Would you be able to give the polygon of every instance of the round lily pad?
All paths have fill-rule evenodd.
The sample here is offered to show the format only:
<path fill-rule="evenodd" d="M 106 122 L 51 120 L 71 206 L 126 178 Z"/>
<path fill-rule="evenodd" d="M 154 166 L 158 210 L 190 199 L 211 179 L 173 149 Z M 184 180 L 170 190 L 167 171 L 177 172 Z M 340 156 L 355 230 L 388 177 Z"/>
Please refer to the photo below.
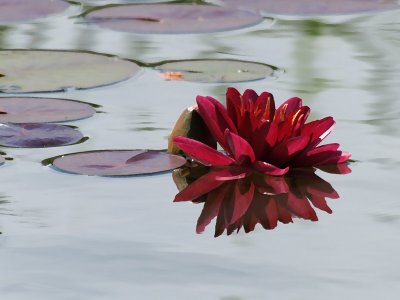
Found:
<path fill-rule="evenodd" d="M 164 63 L 156 67 L 161 73 L 162 77 L 168 80 L 183 80 L 197 82 L 213 83 L 238 82 L 257 80 L 265 78 L 272 75 L 277 68 L 272 66 L 260 63 L 254 62 L 236 60 L 222 59 L 206 59 L 204 60 L 185 60 L 169 62 Z"/>
<path fill-rule="evenodd" d="M 0 53 L 0 74 L 5 75 L 0 78 L 0 92 L 16 93 L 27 92 L 41 92 L 65 90 L 71 88 L 81 89 L 82 88 L 90 88 L 115 83 L 129 78 L 138 73 L 140 69 L 138 65 L 132 62 L 114 57 L 87 52 L 62 51 L 48 50 L 2 50 Z"/>
<path fill-rule="evenodd" d="M 180 167 L 186 163 L 186 160 L 182 157 L 154 150 L 100 150 L 98 151 L 92 151 L 68 154 L 54 159 L 52 163 L 56 168 L 66 172 L 85 175 L 110 176 L 124 176 L 148 174 L 168 171 Z"/>
<path fill-rule="evenodd" d="M 287 0 L 250 0 L 246 1 L 238 0 L 222 0 L 222 3 L 230 7 L 259 11 L 267 14 L 308 16 L 317 15 L 333 15 L 352 14 L 374 12 L 384 11 L 389 10 L 400 9 L 400 2 L 397 0 L 344 0 L 303 0 L 299 1 Z"/>
<path fill-rule="evenodd" d="M 0 0 L 0 22 L 9 22 L 29 20 L 35 19 L 47 16 L 53 14 L 61 13 L 69 7 L 69 3 L 67 1 L 57 0 Z"/>
<path fill-rule="evenodd" d="M 83 139 L 83 135 L 77 130 L 67 126 L 55 124 L 41 123 L 25 123 L 21 124 L 5 123 L 0 123 L 0 145 L 5 146 L 13 147 L 36 148 L 53 147 L 73 144 L 78 142 Z"/>
<path fill-rule="evenodd" d="M 89 104 L 82 102 L 64 99 L 29 97 L 0 97 L 0 122 L 24 123 L 47 122 L 62 122 L 81 119 L 89 117 L 96 113 L 96 110 Z"/>
<path fill-rule="evenodd" d="M 85 17 L 88 22 L 112 29 L 122 31 L 136 33 L 150 33 L 165 34 L 188 33 L 202 33 L 232 30 L 257 24 L 262 21 L 262 17 L 257 13 L 229 8 L 206 5 L 165 4 L 144 4 L 142 5 L 120 5 L 93 10 L 85 14 Z"/>

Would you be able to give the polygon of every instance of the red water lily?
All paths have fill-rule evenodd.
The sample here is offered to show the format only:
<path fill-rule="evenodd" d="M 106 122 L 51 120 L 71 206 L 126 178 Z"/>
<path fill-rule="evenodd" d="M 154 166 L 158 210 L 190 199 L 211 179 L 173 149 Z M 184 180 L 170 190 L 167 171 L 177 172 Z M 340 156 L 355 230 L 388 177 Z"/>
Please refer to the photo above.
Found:
<path fill-rule="evenodd" d="M 291 168 L 311 167 L 343 163 L 350 158 L 350 153 L 338 150 L 340 144 L 334 143 L 320 146 L 321 141 L 333 130 L 335 122 L 332 117 L 328 117 L 307 123 L 306 120 L 310 112 L 310 107 L 302 105 L 302 100 L 296 97 L 288 99 L 276 109 L 272 93 L 264 92 L 259 95 L 253 90 L 248 89 L 241 95 L 235 88 L 228 88 L 226 95 L 226 108 L 214 98 L 207 96 L 197 96 L 197 111 L 215 139 L 225 151 L 221 152 L 214 148 L 199 141 L 183 136 L 178 136 L 174 138 L 175 145 L 195 160 L 207 166 L 235 166 L 240 173 L 239 177 L 246 177 L 253 171 L 276 176 L 284 175 Z"/>
<path fill-rule="evenodd" d="M 217 167 L 212 167 L 204 174 L 194 168 L 189 168 L 189 173 L 184 169 L 180 172 L 176 172 L 174 178 L 176 183 L 186 180 L 186 184 L 179 184 L 180 191 L 175 197 L 175 202 L 190 201 L 197 203 L 204 202 L 204 206 L 196 227 L 197 233 L 201 233 L 212 220 L 216 217 L 215 236 L 219 236 L 226 230 L 228 235 L 243 228 L 245 232 L 252 232 L 258 223 L 266 229 L 274 229 L 280 222 L 285 224 L 293 222 L 293 217 L 314 221 L 318 220 L 315 208 L 331 214 L 332 212 L 325 198 L 338 199 L 339 195 L 329 183 L 316 175 L 314 169 L 292 171 L 284 176 L 273 176 L 254 174 L 243 179 L 224 180 L 228 169 L 221 170 Z M 342 164 L 343 168 L 337 169 L 335 173 L 344 174 L 349 173 L 350 169 Z"/>

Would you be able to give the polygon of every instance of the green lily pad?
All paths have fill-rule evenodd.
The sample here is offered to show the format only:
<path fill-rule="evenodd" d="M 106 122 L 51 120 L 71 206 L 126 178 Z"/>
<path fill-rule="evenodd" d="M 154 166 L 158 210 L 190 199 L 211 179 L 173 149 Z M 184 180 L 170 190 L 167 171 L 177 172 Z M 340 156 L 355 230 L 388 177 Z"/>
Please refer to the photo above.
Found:
<path fill-rule="evenodd" d="M 196 82 L 213 83 L 217 83 L 238 82 L 258 80 L 271 76 L 277 68 L 269 65 L 255 62 L 224 59 L 202 59 L 197 60 L 183 60 L 163 63 L 155 68 L 160 71 L 162 77 L 168 80 L 183 80 Z"/>
<path fill-rule="evenodd" d="M 303 0 L 299 1 L 289 0 L 250 0 L 246 1 L 238 0 L 221 0 L 226 6 L 262 12 L 266 14 L 289 15 L 309 16 L 355 14 L 400 9 L 400 2 L 397 0 L 321 0 Z"/>
<path fill-rule="evenodd" d="M 84 14 L 86 21 L 104 27 L 116 30 L 135 33 L 150 33 L 165 34 L 188 33 L 202 33 L 232 30 L 254 25 L 262 22 L 262 17 L 257 13 L 235 9 L 206 5 L 165 4 L 145 4 L 141 5 L 119 5 L 92 10 Z"/>
<path fill-rule="evenodd" d="M 96 110 L 89 104 L 82 102 L 72 100 L 51 98 L 27 97 L 0 97 L 0 122 L 25 123 L 48 122 L 63 122 L 81 119 L 89 117 L 96 113 Z"/>
<path fill-rule="evenodd" d="M 65 172 L 84 175 L 99 176 L 125 176 L 149 174 L 163 172 L 178 168 L 185 164 L 186 160 L 180 156 L 168 154 L 164 152 L 155 150 L 99 150 L 97 151 L 91 151 L 67 154 L 53 159 L 46 160 L 44 163 L 51 162 L 55 168 Z"/>
<path fill-rule="evenodd" d="M 0 0 L 0 22 L 10 22 L 30 20 L 39 18 L 54 14 L 60 13 L 66 10 L 70 6 L 67 1 L 59 0 Z"/>
<path fill-rule="evenodd" d="M 33 92 L 46 92 L 64 90 L 72 88 L 79 89 L 91 88 L 110 84 L 128 79 L 138 73 L 140 69 L 138 65 L 130 61 L 120 59 L 116 57 L 87 52 L 60 51 L 48 50 L 0 50 L 0 73 L 4 75 L 0 80 L 0 92 L 14 93 Z"/>

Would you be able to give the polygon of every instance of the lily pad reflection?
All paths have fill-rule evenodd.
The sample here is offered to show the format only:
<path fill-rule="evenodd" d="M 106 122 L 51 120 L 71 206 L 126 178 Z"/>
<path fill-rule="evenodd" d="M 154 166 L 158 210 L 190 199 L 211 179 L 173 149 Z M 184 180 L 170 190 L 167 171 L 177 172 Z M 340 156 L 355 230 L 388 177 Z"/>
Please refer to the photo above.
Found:
<path fill-rule="evenodd" d="M 23 21 L 35 19 L 48 16 L 48 15 L 60 13 L 66 10 L 70 6 L 68 2 L 63 0 L 0 0 L 0 22 L 8 22 Z"/>
<path fill-rule="evenodd" d="M 50 163 L 59 170 L 76 174 L 96 176 L 125 176 L 149 174 L 157 173 L 167 171 L 178 168 L 185 164 L 186 160 L 179 156 L 171 155 L 161 151 L 151 150 L 99 150 L 97 151 L 92 151 L 68 154 L 52 159 L 46 160 L 44 164 Z"/>
<path fill-rule="evenodd" d="M 33 148 L 53 147 L 74 144 L 80 141 L 84 138 L 81 132 L 77 130 L 67 126 L 55 124 L 41 123 L 24 123 L 20 124 L 6 123 L 0 123 L 0 145 L 10 147 Z"/>
<path fill-rule="evenodd" d="M 102 8 L 85 13 L 85 19 L 90 23 L 116 30 L 135 33 L 174 34 L 179 33 L 203 33 L 232 30 L 254 25 L 259 23 L 263 20 L 259 14 L 247 11 L 208 5 L 163 4 L 144 4 L 142 5 L 121 5 Z"/>
<path fill-rule="evenodd" d="M 0 73 L 4 75 L 0 80 L 0 92 L 14 93 L 31 92 L 46 92 L 64 90 L 72 88 L 79 89 L 91 88 L 114 83 L 128 79 L 138 73 L 140 69 L 138 65 L 130 61 L 120 59 L 116 57 L 87 52 L 62 51 L 50 50 L 0 50 Z"/>
<path fill-rule="evenodd" d="M 315 208 L 331 214 L 332 212 L 325 198 L 338 199 L 339 195 L 330 184 L 316 175 L 313 170 L 298 170 L 284 176 L 265 176 L 257 174 L 241 179 L 229 179 L 227 175 L 231 170 L 214 168 L 207 170 L 202 167 L 190 169 L 182 169 L 174 173 L 174 180 L 180 191 L 175 198 L 174 202 L 187 201 L 192 201 L 196 203 L 204 203 L 203 209 L 196 225 L 196 232 L 201 233 L 212 220 L 216 217 L 215 237 L 220 236 L 225 230 L 228 235 L 243 228 L 246 233 L 253 231 L 258 223 L 265 229 L 270 230 L 276 228 L 279 222 L 285 224 L 292 223 L 295 218 L 299 218 L 314 221 L 318 220 Z M 345 164 L 341 172 L 347 173 L 351 171 Z M 231 174 L 231 178 L 235 178 L 235 174 Z"/>
<path fill-rule="evenodd" d="M 24 123 L 47 122 L 62 122 L 81 119 L 89 117 L 96 113 L 94 107 L 86 103 L 72 100 L 51 98 L 27 97 L 0 97 L 0 122 Z"/>
<path fill-rule="evenodd" d="M 234 7 L 249 10 L 260 11 L 266 14 L 288 15 L 309 16 L 337 15 L 354 14 L 400 9 L 400 4 L 398 0 L 318 0 L 303 0 L 299 1 L 289 0 L 250 0 L 246 1 L 238 0 L 222 0 L 222 3 L 230 7 Z"/>
<path fill-rule="evenodd" d="M 261 63 L 246 61 L 223 59 L 196 59 L 192 60 L 186 60 L 167 62 L 156 67 L 156 69 L 160 71 L 163 78 L 167 80 L 183 80 L 196 82 L 213 83 L 238 82 L 259 80 L 273 75 L 276 67 Z"/>

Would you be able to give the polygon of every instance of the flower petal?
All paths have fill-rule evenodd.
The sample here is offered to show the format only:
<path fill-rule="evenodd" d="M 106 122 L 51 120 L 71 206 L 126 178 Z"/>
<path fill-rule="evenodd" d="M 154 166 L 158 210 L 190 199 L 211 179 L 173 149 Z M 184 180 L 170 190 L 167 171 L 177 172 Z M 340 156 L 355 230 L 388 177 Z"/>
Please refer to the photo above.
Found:
<path fill-rule="evenodd" d="M 311 122 L 304 125 L 301 131 L 301 135 L 310 137 L 310 143 L 317 142 L 313 144 L 314 148 L 317 145 L 329 135 L 334 128 L 335 126 L 335 122 L 333 118 L 329 116 L 320 120 L 316 120 Z"/>
<path fill-rule="evenodd" d="M 227 166 L 235 163 L 234 159 L 198 141 L 188 138 L 179 136 L 174 138 L 174 144 L 188 155 L 197 161 L 205 165 L 218 166 Z"/>
<path fill-rule="evenodd" d="M 268 156 L 267 160 L 273 162 L 274 165 L 281 166 L 288 164 L 292 160 L 293 156 L 297 154 L 307 146 L 309 142 L 309 138 L 304 136 L 298 136 L 285 140 L 275 147 Z"/>
<path fill-rule="evenodd" d="M 256 109 L 260 111 L 261 115 L 261 120 L 265 121 L 269 120 L 268 121 L 272 122 L 275 114 L 275 103 L 274 98 L 272 94 L 268 92 L 265 92 L 261 93 L 256 102 Z"/>
<path fill-rule="evenodd" d="M 175 197 L 174 202 L 191 201 L 196 199 L 206 194 L 222 185 L 225 181 L 215 179 L 218 174 L 218 170 L 211 170 L 210 172 L 200 177 L 190 184 L 184 189 L 178 193 Z"/>
<path fill-rule="evenodd" d="M 242 100 L 240 92 L 236 89 L 232 87 L 227 88 L 226 97 L 226 103 L 227 111 L 229 116 L 236 125 L 237 127 L 238 125 L 238 120 L 240 117 L 240 107 L 242 106 L 241 102 Z"/>
<path fill-rule="evenodd" d="M 261 161 L 257 161 L 253 164 L 253 168 L 257 171 L 262 173 L 266 175 L 279 176 L 281 176 L 285 174 L 289 171 L 289 167 L 282 169 L 279 168 L 271 164 Z"/>
<path fill-rule="evenodd" d="M 255 162 L 255 155 L 253 150 L 250 144 L 244 139 L 238 135 L 229 131 L 229 129 L 228 128 L 225 132 L 225 140 L 229 148 L 235 159 L 237 164 L 242 165 L 249 165 Z"/>
<path fill-rule="evenodd" d="M 227 111 L 223 105 L 214 98 L 210 97 L 197 96 L 196 100 L 198 105 L 198 110 L 203 120 L 208 127 L 211 133 L 220 145 L 226 150 L 228 150 L 228 147 L 225 142 L 224 137 L 224 133 L 226 129 L 228 129 L 236 134 L 237 132 L 236 128 L 232 120 L 229 116 Z"/>
<path fill-rule="evenodd" d="M 299 97 L 294 97 L 289 99 L 279 106 L 276 110 L 274 119 L 276 123 L 279 123 L 284 121 L 295 111 L 299 109 L 302 105 L 302 101 Z"/>

